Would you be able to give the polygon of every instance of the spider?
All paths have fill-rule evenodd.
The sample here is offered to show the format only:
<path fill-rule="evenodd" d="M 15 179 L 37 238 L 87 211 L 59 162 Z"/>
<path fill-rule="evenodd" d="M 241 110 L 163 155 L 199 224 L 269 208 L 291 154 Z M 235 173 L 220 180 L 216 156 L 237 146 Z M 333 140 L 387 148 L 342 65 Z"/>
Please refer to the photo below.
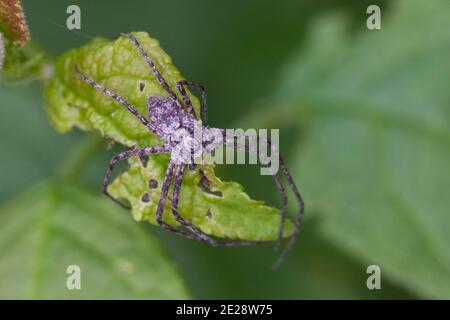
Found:
<path fill-rule="evenodd" d="M 182 99 L 180 101 L 175 93 L 169 86 L 154 63 L 134 36 L 130 34 L 119 34 L 130 40 L 139 51 L 166 93 L 169 97 L 153 96 L 148 97 L 148 118 L 144 117 L 137 109 L 122 97 L 96 82 L 83 73 L 75 65 L 75 72 L 87 83 L 120 103 L 130 112 L 150 131 L 165 141 L 165 145 L 140 148 L 135 148 L 115 154 L 109 164 L 103 183 L 103 193 L 119 204 L 124 205 L 107 192 L 107 190 L 114 166 L 121 160 L 136 156 L 142 159 L 147 156 L 165 153 L 170 153 L 171 157 L 162 183 L 160 197 L 156 212 L 156 222 L 165 229 L 186 238 L 198 240 L 215 247 L 223 247 L 261 243 L 268 241 L 220 240 L 215 239 L 204 233 L 190 222 L 184 219 L 178 212 L 179 197 L 185 170 L 194 170 L 196 166 L 189 162 L 181 156 L 179 151 L 175 153 L 175 146 L 179 146 L 181 142 L 186 142 L 189 137 L 181 137 L 175 133 L 182 129 L 192 134 L 195 122 L 200 121 L 203 132 L 201 144 L 205 147 L 210 143 L 208 135 L 213 129 L 226 134 L 224 129 L 210 128 L 207 122 L 207 103 L 205 87 L 201 84 L 185 80 L 179 81 L 176 86 Z M 281 155 L 277 153 L 279 157 L 279 167 L 295 197 L 298 207 L 298 212 L 295 219 L 295 229 L 283 251 L 274 264 L 274 268 L 280 265 L 290 250 L 299 232 L 304 210 L 304 203 L 291 175 L 288 170 Z M 280 177 L 276 171 L 271 173 L 282 198 L 281 221 L 275 248 L 279 247 L 286 218 L 286 213 L 288 198 Z M 172 226 L 163 221 L 163 214 L 164 208 L 172 181 L 174 182 L 171 209 L 173 215 L 183 228 Z M 199 89 L 201 94 L 201 120 L 197 117 L 190 99 L 186 91 L 186 87 Z M 250 148 L 247 144 L 239 144 L 236 139 L 226 139 L 223 145 L 254 153 L 259 151 Z M 192 155 L 195 151 L 189 143 L 182 143 L 182 153 Z M 275 147 L 269 141 L 246 135 L 244 139 L 262 142 L 271 148 Z M 203 185 L 208 186 L 209 180 L 201 169 L 199 171 Z"/>

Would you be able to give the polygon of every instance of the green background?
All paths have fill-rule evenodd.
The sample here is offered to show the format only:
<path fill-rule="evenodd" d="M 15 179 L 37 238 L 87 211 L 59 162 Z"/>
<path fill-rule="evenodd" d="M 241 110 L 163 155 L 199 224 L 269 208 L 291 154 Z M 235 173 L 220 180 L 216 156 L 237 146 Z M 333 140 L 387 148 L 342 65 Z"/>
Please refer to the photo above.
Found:
<path fill-rule="evenodd" d="M 340 299 L 449 298 L 450 265 L 445 235 L 432 237 L 426 234 L 441 234 L 446 222 L 450 226 L 448 194 L 450 101 L 447 91 L 450 83 L 450 65 L 442 53 L 448 53 L 450 37 L 448 23 L 440 28 L 441 19 L 420 16 L 421 9 L 395 13 L 381 31 L 369 31 L 366 27 L 366 7 L 374 1 L 207 1 L 76 1 L 82 11 L 82 31 L 69 31 L 65 28 L 66 8 L 74 1 L 23 1 L 33 38 L 55 57 L 69 49 L 81 46 L 95 36 L 114 38 L 121 32 L 146 31 L 158 41 L 187 79 L 204 83 L 208 92 L 210 125 L 218 127 L 253 126 L 281 127 L 281 148 L 305 197 L 307 217 L 294 250 L 280 269 L 272 271 L 270 267 L 276 256 L 272 246 L 217 249 L 179 238 L 150 225 L 141 225 L 145 232 L 156 236 L 168 257 L 174 264 L 192 297 L 203 299 L 281 299 L 334 298 Z M 49 125 L 43 107 L 42 85 L 34 83 L 26 86 L 4 85 L 0 87 L 1 114 L 0 123 L 1 160 L 0 201 L 5 204 L 38 181 L 59 173 L 71 151 L 85 133 L 75 132 L 60 136 Z M 363 104 L 375 107 L 367 109 L 372 120 L 380 123 L 379 134 L 391 142 L 387 158 L 391 161 L 395 186 L 407 199 L 417 191 L 408 194 L 410 185 L 435 186 L 438 191 L 416 203 L 412 200 L 400 210 L 378 205 L 386 201 L 383 196 L 375 197 L 370 186 L 386 173 L 373 163 L 372 150 L 362 138 L 367 133 L 364 124 L 341 121 L 349 105 L 357 115 Z M 279 206 L 278 194 L 269 178 L 260 176 L 258 167 L 240 166 L 221 166 L 218 171 L 220 177 L 241 182 L 252 197 Z M 83 181 L 98 195 L 111 151 L 105 150 L 97 154 L 83 173 Z M 380 264 L 382 272 L 382 290 L 368 290 L 366 269 L 369 264 Z M 106 288 L 98 287 L 92 297 L 134 298 L 159 297 L 119 294 L 106 296 Z M 414 203 L 418 206 L 417 230 L 409 228 L 409 210 L 415 210 Z M 383 21 L 394 9 L 391 2 L 375 1 L 382 9 Z M 401 128 L 419 126 L 412 138 L 402 141 Z M 399 110 L 397 122 L 376 112 Z M 432 147 L 421 134 L 422 126 L 434 138 Z M 409 164 L 406 154 L 421 161 L 417 166 Z M 0 284 L 3 298 L 10 289 Z M 420 52 L 402 65 L 402 57 L 407 60 L 415 52 Z M 399 252 L 404 252 L 407 258 L 399 259 Z M 429 227 L 424 232 L 421 222 Z M 43 285 L 40 290 L 53 290 Z M 436 1 L 436 7 L 446 5 Z M 420 149 L 423 153 L 408 152 Z M 3 262 L 0 252 L 0 271 Z M 290 112 L 298 106 L 299 112 Z"/>

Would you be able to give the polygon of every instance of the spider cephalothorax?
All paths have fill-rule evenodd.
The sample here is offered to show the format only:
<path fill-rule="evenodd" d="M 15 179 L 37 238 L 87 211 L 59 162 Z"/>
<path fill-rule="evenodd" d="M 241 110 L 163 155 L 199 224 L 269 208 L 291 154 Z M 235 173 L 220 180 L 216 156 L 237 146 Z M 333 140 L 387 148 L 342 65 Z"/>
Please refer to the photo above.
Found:
<path fill-rule="evenodd" d="M 186 238 L 199 240 L 216 247 L 253 244 L 266 241 L 218 240 L 204 233 L 198 228 L 187 221 L 178 213 L 178 202 L 184 173 L 186 168 L 195 169 L 194 159 L 201 155 L 205 151 L 212 152 L 218 145 L 217 140 L 221 144 L 251 153 L 259 152 L 245 144 L 239 143 L 235 136 L 229 140 L 224 129 L 210 128 L 207 123 L 207 104 L 205 87 L 199 84 L 185 80 L 179 81 L 176 86 L 183 101 L 179 100 L 146 52 L 133 35 L 121 34 L 131 40 L 140 52 L 164 90 L 169 97 L 151 96 L 148 100 L 148 118 L 144 117 L 137 109 L 120 96 L 104 87 L 76 69 L 76 71 L 84 81 L 111 97 L 123 105 L 146 127 L 153 133 L 165 141 L 164 145 L 154 147 L 136 148 L 118 153 L 111 160 L 103 184 L 103 192 L 120 205 L 124 205 L 109 194 L 107 189 L 113 168 L 118 161 L 136 156 L 141 158 L 150 155 L 164 153 L 171 153 L 171 158 L 161 188 L 161 192 L 156 214 L 156 221 L 165 229 L 176 233 Z M 299 231 L 303 214 L 304 206 L 301 196 L 281 156 L 277 151 L 281 173 L 287 180 L 289 187 L 293 192 L 299 207 L 295 222 L 295 230 L 290 238 L 286 247 L 276 264 L 280 263 L 289 251 Z M 272 175 L 282 198 L 281 220 L 277 245 L 282 236 L 286 217 L 286 211 L 288 198 L 278 172 L 273 172 Z M 164 206 L 173 179 L 174 183 L 171 209 L 175 218 L 184 228 L 175 227 L 163 221 Z M 197 88 L 201 90 L 201 120 L 197 117 L 190 99 L 185 89 L 186 86 Z M 254 141 L 265 144 L 274 150 L 276 149 L 269 141 L 253 136 L 245 135 L 243 141 Z M 194 135 L 195 131 L 200 124 L 200 139 Z M 200 170 L 202 181 L 208 181 L 207 176 Z M 218 133 L 224 136 L 224 139 L 213 139 Z"/>

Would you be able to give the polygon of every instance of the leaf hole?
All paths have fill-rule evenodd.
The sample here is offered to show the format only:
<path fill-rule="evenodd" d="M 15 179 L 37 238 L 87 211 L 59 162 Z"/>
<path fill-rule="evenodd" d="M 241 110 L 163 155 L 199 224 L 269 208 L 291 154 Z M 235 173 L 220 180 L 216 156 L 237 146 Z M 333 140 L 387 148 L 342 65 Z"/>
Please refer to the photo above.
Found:
<path fill-rule="evenodd" d="M 143 167 L 146 167 L 148 162 L 148 158 L 149 157 L 140 155 L 138 156 L 140 161 L 140 162 Z"/>
<path fill-rule="evenodd" d="M 145 203 L 149 203 L 150 202 L 150 198 L 148 192 L 144 192 L 144 193 L 141 198 L 141 201 Z"/>
<path fill-rule="evenodd" d="M 140 92 L 144 92 L 142 91 L 144 90 L 146 85 L 145 82 L 141 81 L 139 81 L 139 88 Z"/>
<path fill-rule="evenodd" d="M 218 197 L 223 197 L 223 193 L 219 191 L 212 191 L 209 186 L 210 185 L 206 184 L 204 180 L 202 180 L 198 183 L 198 187 L 204 192 Z"/>
<path fill-rule="evenodd" d="M 158 181 L 154 179 L 150 179 L 148 182 L 148 186 L 150 189 L 154 189 L 158 188 Z"/>

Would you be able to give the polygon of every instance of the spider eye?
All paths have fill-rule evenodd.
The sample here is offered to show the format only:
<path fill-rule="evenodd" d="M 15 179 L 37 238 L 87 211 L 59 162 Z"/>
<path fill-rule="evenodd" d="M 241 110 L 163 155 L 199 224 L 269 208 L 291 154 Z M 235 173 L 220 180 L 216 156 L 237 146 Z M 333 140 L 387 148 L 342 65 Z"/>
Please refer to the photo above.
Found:
<path fill-rule="evenodd" d="M 150 179 L 148 182 L 148 186 L 150 189 L 154 189 L 158 188 L 158 181 L 154 179 Z"/>

